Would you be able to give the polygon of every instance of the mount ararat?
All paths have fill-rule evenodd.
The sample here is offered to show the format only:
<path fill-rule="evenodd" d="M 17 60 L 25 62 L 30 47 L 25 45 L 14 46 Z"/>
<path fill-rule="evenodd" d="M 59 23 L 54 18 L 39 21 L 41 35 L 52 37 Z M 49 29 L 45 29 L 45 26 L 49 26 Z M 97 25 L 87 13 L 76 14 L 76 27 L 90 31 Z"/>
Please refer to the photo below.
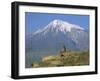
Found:
<path fill-rule="evenodd" d="M 58 19 L 56 19 L 52 21 L 47 25 L 41 29 L 38 30 L 29 35 L 26 35 L 25 39 L 26 51 L 29 51 L 30 50 L 35 52 L 40 51 L 47 51 L 58 52 L 61 48 L 64 45 L 67 49 L 74 50 L 80 50 L 78 51 L 84 50 L 88 50 L 89 48 L 89 32 L 84 29 L 84 28 L 79 26 L 79 25 L 72 24 L 68 22 Z"/>

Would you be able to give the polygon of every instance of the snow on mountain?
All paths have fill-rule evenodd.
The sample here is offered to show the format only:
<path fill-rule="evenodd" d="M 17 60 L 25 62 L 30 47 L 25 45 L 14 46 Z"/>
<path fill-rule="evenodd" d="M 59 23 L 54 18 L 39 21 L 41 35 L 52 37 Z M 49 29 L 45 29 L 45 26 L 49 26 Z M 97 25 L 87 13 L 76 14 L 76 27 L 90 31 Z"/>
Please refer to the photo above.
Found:
<path fill-rule="evenodd" d="M 41 29 L 37 30 L 37 31 L 32 33 L 29 39 L 29 36 L 27 40 L 27 36 L 26 39 L 26 49 L 30 49 L 35 51 L 37 51 L 35 50 L 40 51 L 40 49 L 44 50 L 43 49 L 51 50 L 55 51 L 54 50 L 58 51 L 63 44 L 64 46 L 65 44 L 66 48 L 73 50 L 84 50 L 89 48 L 89 36 L 88 32 L 85 31 L 85 29 L 77 25 L 69 23 L 69 22 L 64 21 L 57 19 L 56 19 L 52 21 L 46 26 Z"/>
<path fill-rule="evenodd" d="M 42 29 L 40 29 L 33 33 L 33 35 L 40 33 L 42 33 L 46 34 L 49 30 L 54 31 L 57 33 L 59 31 L 64 32 L 62 33 L 71 32 L 72 29 L 76 29 L 83 30 L 85 29 L 77 25 L 73 24 L 71 24 L 67 22 L 57 19 L 56 19 L 54 20 L 47 25 L 47 26 Z"/>

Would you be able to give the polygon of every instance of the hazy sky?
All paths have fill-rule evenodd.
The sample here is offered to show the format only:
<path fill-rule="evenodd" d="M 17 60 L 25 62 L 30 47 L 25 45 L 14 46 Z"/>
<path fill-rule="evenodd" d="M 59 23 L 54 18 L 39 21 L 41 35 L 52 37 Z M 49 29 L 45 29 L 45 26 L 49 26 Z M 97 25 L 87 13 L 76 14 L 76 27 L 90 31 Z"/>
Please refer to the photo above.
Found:
<path fill-rule="evenodd" d="M 58 19 L 66 21 L 70 23 L 78 25 L 86 29 L 90 28 L 89 27 L 89 16 L 87 15 L 78 15 L 64 14 L 58 14 L 44 13 L 37 13 L 29 12 L 25 12 L 25 22 L 26 30 L 26 34 L 29 34 L 35 31 L 40 28 L 44 27 L 48 24 L 55 19 Z"/>

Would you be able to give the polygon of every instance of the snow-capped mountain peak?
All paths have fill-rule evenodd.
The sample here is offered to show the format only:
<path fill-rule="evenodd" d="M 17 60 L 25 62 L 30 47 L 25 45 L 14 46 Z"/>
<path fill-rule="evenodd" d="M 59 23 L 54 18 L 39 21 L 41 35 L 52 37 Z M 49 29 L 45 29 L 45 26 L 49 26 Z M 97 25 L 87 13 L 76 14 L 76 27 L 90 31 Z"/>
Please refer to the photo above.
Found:
<path fill-rule="evenodd" d="M 52 50 L 52 53 L 55 49 L 58 52 L 61 46 L 64 45 L 69 49 L 74 50 L 85 50 L 89 48 L 89 32 L 84 31 L 84 28 L 81 27 L 77 25 L 69 23 L 69 22 L 64 21 L 57 19 L 50 22 L 50 23 L 43 28 L 38 30 L 30 35 L 31 36 L 26 37 L 25 41 L 27 46 L 27 50 L 30 49 L 28 50 L 32 49 L 32 51 L 37 51 L 39 49 L 45 50 L 45 49 L 49 50 L 48 49 Z"/>
<path fill-rule="evenodd" d="M 71 32 L 72 29 L 76 29 L 83 30 L 85 29 L 77 25 L 73 24 L 70 23 L 59 19 L 56 19 L 52 21 L 46 26 L 42 29 L 40 29 L 33 33 L 34 35 L 40 33 L 46 34 L 48 31 L 55 31 L 56 34 L 58 31 L 64 32 L 62 33 Z"/>

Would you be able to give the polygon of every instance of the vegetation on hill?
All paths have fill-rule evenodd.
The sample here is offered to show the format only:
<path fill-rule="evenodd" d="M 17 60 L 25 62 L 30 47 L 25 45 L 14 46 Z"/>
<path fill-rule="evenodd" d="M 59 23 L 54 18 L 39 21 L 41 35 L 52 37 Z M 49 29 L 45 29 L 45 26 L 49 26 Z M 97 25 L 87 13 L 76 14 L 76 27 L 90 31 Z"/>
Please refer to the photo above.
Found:
<path fill-rule="evenodd" d="M 41 62 L 37 63 L 38 62 L 33 62 L 32 65 L 33 68 L 38 67 L 55 67 L 68 66 L 76 66 L 89 65 L 89 51 L 79 51 L 81 52 L 72 51 L 66 52 L 66 51 L 62 53 L 60 52 L 59 54 L 47 56 L 42 57 Z"/>

